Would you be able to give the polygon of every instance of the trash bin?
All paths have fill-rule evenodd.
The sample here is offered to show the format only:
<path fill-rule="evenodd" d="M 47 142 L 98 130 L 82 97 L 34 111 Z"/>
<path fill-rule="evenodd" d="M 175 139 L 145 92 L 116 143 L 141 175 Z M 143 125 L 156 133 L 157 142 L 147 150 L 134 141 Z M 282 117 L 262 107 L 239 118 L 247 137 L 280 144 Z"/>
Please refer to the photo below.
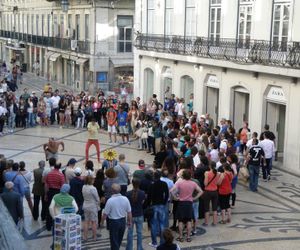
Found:
<path fill-rule="evenodd" d="M 23 63 L 21 69 L 22 72 L 26 73 L 27 71 L 27 64 L 25 63 Z"/>

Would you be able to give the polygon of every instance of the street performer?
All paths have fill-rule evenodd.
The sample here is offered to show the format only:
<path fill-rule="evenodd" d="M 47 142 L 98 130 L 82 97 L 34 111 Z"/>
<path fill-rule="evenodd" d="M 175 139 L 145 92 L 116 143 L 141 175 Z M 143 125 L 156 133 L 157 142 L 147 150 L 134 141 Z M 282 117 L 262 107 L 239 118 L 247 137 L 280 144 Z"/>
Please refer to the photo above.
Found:
<path fill-rule="evenodd" d="M 44 151 L 46 156 L 46 161 L 47 161 L 51 158 L 55 158 L 57 161 L 58 157 L 58 151 L 60 144 L 62 148 L 61 151 L 64 151 L 64 142 L 62 141 L 57 141 L 52 137 L 50 137 L 48 143 L 45 143 L 43 146 Z"/>

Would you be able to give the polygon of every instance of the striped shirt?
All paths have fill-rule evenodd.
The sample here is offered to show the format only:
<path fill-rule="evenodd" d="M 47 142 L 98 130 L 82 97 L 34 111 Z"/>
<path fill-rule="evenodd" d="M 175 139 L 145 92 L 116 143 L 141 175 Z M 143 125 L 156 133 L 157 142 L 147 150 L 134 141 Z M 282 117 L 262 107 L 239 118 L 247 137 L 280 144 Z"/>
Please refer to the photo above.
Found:
<path fill-rule="evenodd" d="M 45 182 L 49 189 L 60 189 L 65 182 L 65 179 L 63 174 L 57 169 L 53 169 L 53 170 L 49 172 L 49 173 L 45 178 Z"/>

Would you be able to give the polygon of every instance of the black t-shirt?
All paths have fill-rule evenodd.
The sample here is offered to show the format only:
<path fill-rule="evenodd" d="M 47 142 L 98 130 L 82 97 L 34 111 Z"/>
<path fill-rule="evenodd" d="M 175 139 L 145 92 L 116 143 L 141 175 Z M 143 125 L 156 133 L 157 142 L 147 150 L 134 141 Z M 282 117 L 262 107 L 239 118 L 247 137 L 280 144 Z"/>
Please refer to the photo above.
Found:
<path fill-rule="evenodd" d="M 133 196 L 133 190 L 132 190 L 128 192 L 127 191 L 126 195 L 130 202 L 131 207 L 132 211 L 132 216 L 134 217 L 138 217 L 143 215 L 143 201 L 146 199 L 145 192 L 141 190 L 138 190 L 137 196 L 137 200 L 134 202 L 132 198 Z"/>
<path fill-rule="evenodd" d="M 249 151 L 250 157 L 249 164 L 252 165 L 256 165 L 256 166 L 260 165 L 261 159 L 263 155 L 264 157 L 264 152 L 262 148 L 260 146 L 256 145 L 255 145 L 251 147 Z"/>

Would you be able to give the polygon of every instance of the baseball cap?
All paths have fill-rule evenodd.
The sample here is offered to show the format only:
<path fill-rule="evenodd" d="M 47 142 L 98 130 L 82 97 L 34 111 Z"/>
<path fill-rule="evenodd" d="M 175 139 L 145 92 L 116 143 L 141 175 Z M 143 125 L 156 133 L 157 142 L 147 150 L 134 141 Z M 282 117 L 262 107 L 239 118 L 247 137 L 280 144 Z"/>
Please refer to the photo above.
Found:
<path fill-rule="evenodd" d="M 71 158 L 68 162 L 67 166 L 73 165 L 77 163 L 76 159 L 75 158 Z"/>
<path fill-rule="evenodd" d="M 80 167 L 76 167 L 74 170 L 75 175 L 77 175 L 77 176 L 81 175 L 82 171 Z"/>

